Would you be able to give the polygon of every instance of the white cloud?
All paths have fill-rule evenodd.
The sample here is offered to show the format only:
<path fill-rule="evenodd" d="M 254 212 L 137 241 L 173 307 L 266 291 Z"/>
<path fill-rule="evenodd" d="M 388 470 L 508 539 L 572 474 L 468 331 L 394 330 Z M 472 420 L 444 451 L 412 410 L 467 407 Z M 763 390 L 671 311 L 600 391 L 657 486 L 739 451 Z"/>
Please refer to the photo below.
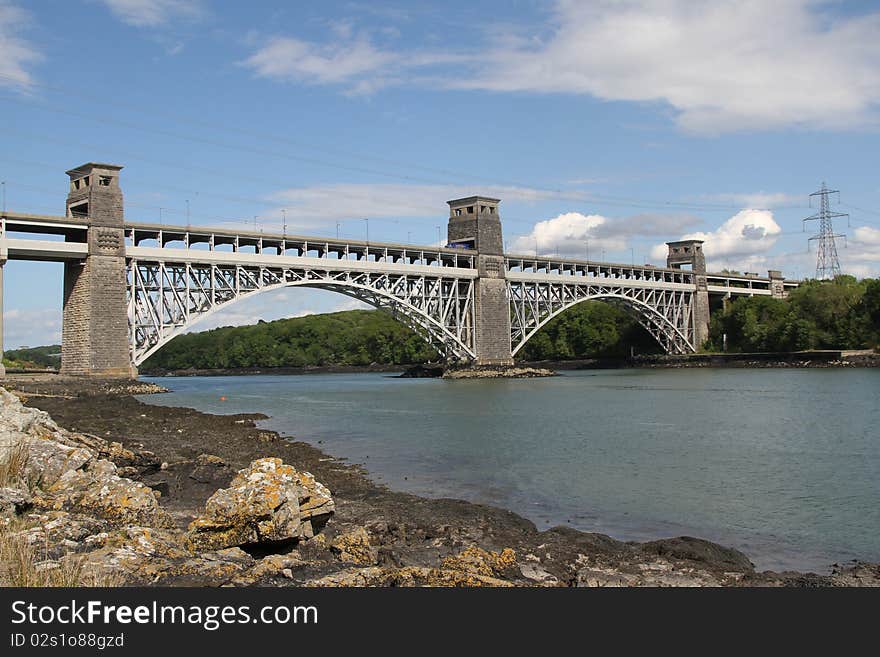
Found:
<path fill-rule="evenodd" d="M 383 84 L 383 79 L 390 64 L 397 60 L 397 55 L 377 49 L 364 37 L 349 39 L 340 34 L 342 41 L 321 45 L 293 38 L 274 37 L 243 63 L 253 69 L 259 76 L 279 79 L 321 84 L 348 83 L 370 73 L 371 79 L 360 79 L 355 82 L 354 90 L 362 92 L 370 91 Z"/>
<path fill-rule="evenodd" d="M 588 248 L 591 259 L 600 259 L 602 251 L 621 251 L 629 248 L 633 239 L 638 237 L 674 234 L 697 222 L 696 218 L 688 215 L 642 214 L 619 218 L 611 218 L 596 214 L 587 215 L 577 212 L 567 212 L 553 218 L 536 223 L 530 233 L 517 237 L 512 244 L 512 252 L 526 254 L 537 252 L 541 254 L 556 254 L 581 258 L 586 257 Z"/>
<path fill-rule="evenodd" d="M 876 247 L 880 248 L 880 229 L 867 226 L 864 226 L 855 228 L 854 233 L 854 242 L 859 245 L 863 245 L 867 247 Z"/>
<path fill-rule="evenodd" d="M 29 14 L 7 0 L 0 0 L 0 87 L 7 86 L 26 88 L 33 83 L 31 75 L 27 70 L 28 66 L 41 60 L 42 55 L 33 44 L 22 38 L 21 33 L 27 26 L 29 22 Z"/>
<path fill-rule="evenodd" d="M 167 23 L 174 19 L 185 18 L 196 18 L 202 14 L 201 0 L 101 0 L 121 21 L 137 27 L 156 27 Z"/>
<path fill-rule="evenodd" d="M 709 262 L 710 270 L 720 262 L 736 258 L 739 263 L 748 262 L 748 258 L 756 256 L 766 252 L 776 244 L 778 237 L 782 231 L 769 210 L 744 209 L 728 219 L 713 232 L 694 232 L 683 235 L 678 239 L 695 239 L 704 241 L 704 251 Z M 650 255 L 656 259 L 666 259 L 667 247 L 664 243 L 655 245 Z"/>
<path fill-rule="evenodd" d="M 868 226 L 862 226 L 854 229 L 852 239 L 843 242 L 843 244 L 838 243 L 838 252 L 842 271 L 860 277 L 880 277 L 880 229 Z"/>
<path fill-rule="evenodd" d="M 687 130 L 706 133 L 797 125 L 824 128 L 844 128 L 876 121 L 875 110 L 880 97 L 880 12 L 853 17 L 831 16 L 824 5 L 833 4 L 809 0 L 600 0 L 590 3 L 565 0 L 556 4 L 554 33 L 532 45 L 489 51 L 476 76 L 461 82 L 461 86 L 502 91 L 555 92 L 589 94 L 602 99 L 624 101 L 663 101 L 676 109 L 678 123 Z M 832 80 L 832 93 L 821 92 Z"/>
<path fill-rule="evenodd" d="M 272 38 L 244 63 L 261 76 L 319 84 L 343 84 L 349 92 L 369 92 L 390 83 L 511 92 L 582 94 L 605 100 L 660 103 L 673 109 L 679 126 L 691 132 L 708 133 L 798 126 L 825 129 L 845 129 L 877 124 L 880 90 L 880 12 L 848 16 L 832 12 L 834 3 L 818 0 L 610 0 L 558 0 L 547 21 L 534 24 L 492 26 L 482 41 L 441 52 L 375 46 L 367 34 L 355 34 L 349 25 L 333 31 L 333 42 L 322 44 L 286 37 Z M 455 66 L 431 70 L 441 63 Z"/>
<path fill-rule="evenodd" d="M 562 213 L 554 218 L 538 222 L 529 234 L 517 237 L 513 242 L 511 250 L 513 253 L 528 254 L 537 252 L 539 254 L 558 253 L 565 256 L 578 255 L 585 258 L 588 247 L 592 249 L 591 258 L 597 259 L 601 249 L 614 249 L 623 248 L 624 242 L 619 239 L 608 239 L 600 240 L 597 235 L 597 229 L 601 227 L 609 220 L 601 215 L 586 215 L 576 212 Z"/>
<path fill-rule="evenodd" d="M 472 60 L 471 55 L 446 51 L 409 50 L 405 51 L 377 45 L 367 31 L 356 32 L 349 22 L 331 24 L 330 38 L 322 43 L 284 36 L 270 37 L 260 44 L 255 52 L 241 63 L 259 76 L 283 81 L 322 85 L 340 85 L 350 94 L 370 94 L 387 85 L 409 83 L 421 83 L 421 77 L 428 70 L 439 65 L 464 63 Z M 383 30 L 384 37 L 394 37 L 396 33 Z"/>
<path fill-rule="evenodd" d="M 3 317 L 4 348 L 8 350 L 26 346 L 33 347 L 61 343 L 62 321 L 62 313 L 60 309 L 9 309 L 4 312 Z"/>

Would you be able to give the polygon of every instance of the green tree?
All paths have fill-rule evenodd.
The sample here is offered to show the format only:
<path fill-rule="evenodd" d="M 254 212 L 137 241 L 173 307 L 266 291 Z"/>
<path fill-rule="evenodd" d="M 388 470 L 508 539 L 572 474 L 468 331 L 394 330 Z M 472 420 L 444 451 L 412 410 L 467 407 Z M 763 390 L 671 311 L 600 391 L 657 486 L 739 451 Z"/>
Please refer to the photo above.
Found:
<path fill-rule="evenodd" d="M 251 326 L 221 328 L 179 336 L 166 345 L 143 364 L 142 371 L 189 369 L 294 367 L 331 365 L 407 364 L 437 359 L 437 354 L 422 338 L 384 312 L 359 310 L 264 322 Z"/>
<path fill-rule="evenodd" d="M 708 344 L 711 349 L 720 350 L 726 333 L 728 350 L 737 352 L 764 351 L 787 351 L 807 349 L 853 349 L 876 345 L 878 338 L 877 308 L 880 303 L 880 281 L 869 279 L 859 281 L 851 276 L 840 276 L 832 281 L 808 281 L 790 293 L 786 300 L 760 296 L 739 298 L 730 303 L 724 311 L 713 314 Z"/>
<path fill-rule="evenodd" d="M 652 353 L 658 351 L 659 347 L 654 340 L 638 323 L 630 312 L 612 304 L 596 301 L 586 301 L 568 309 L 552 320 L 527 342 L 520 353 L 523 360 L 562 360 L 576 358 L 605 357 L 617 357 L 628 355 L 631 345 L 640 353 Z"/>

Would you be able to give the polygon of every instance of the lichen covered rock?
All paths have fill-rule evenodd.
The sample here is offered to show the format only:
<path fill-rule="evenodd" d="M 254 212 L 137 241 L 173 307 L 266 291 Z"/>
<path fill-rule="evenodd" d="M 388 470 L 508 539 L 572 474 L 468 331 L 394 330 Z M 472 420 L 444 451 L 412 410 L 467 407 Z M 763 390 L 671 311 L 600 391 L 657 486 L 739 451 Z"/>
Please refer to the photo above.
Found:
<path fill-rule="evenodd" d="M 397 568 L 372 567 L 346 570 L 306 582 L 306 586 L 313 587 L 449 587 L 512 587 L 514 583 L 497 578 L 449 569 L 408 566 Z"/>
<path fill-rule="evenodd" d="M 255 562 L 250 555 L 236 548 L 193 554 L 180 531 L 131 526 L 112 533 L 104 539 L 104 546 L 85 555 L 85 563 L 89 570 L 99 573 L 114 572 L 120 573 L 126 582 L 136 584 L 185 585 L 216 585 L 231 581 L 252 566 Z"/>
<path fill-rule="evenodd" d="M 342 534 L 332 541 L 331 550 L 341 561 L 361 565 L 376 565 L 379 550 L 372 546 L 369 534 L 364 527 L 359 527 L 352 531 Z"/>
<path fill-rule="evenodd" d="M 117 475 L 116 467 L 110 461 L 98 460 L 90 463 L 82 469 L 68 470 L 49 486 L 34 493 L 34 504 L 39 508 L 90 514 L 123 524 L 140 524 L 158 527 L 170 527 L 172 523 L 165 510 L 160 506 L 155 492 L 143 484 Z"/>
<path fill-rule="evenodd" d="M 282 577 L 289 579 L 292 574 L 292 570 L 306 564 L 297 551 L 293 551 L 283 554 L 270 554 L 256 562 L 252 568 L 234 581 L 236 585 L 251 585 L 269 579 Z"/>
<path fill-rule="evenodd" d="M 503 574 L 511 574 L 517 569 L 516 554 L 511 548 L 505 548 L 500 552 L 489 551 L 472 545 L 460 553 L 445 558 L 442 563 L 442 568 L 490 577 L 496 577 Z"/>
<path fill-rule="evenodd" d="M 194 549 L 213 549 L 311 538 L 326 522 L 336 508 L 328 490 L 309 473 L 300 471 L 276 458 L 264 458 L 253 461 L 247 468 L 240 470 L 227 488 L 219 490 L 206 501 L 205 511 L 189 525 L 189 538 Z"/>

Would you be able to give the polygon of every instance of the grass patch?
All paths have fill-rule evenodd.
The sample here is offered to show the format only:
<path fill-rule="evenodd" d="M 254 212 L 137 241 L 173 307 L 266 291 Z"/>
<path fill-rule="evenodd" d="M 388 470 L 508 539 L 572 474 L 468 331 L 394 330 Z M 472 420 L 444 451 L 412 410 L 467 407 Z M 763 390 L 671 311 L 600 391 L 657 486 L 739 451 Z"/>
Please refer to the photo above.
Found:
<path fill-rule="evenodd" d="M 28 445 L 26 441 L 22 439 L 6 447 L 6 452 L 0 460 L 0 487 L 18 487 L 23 485 L 30 488 L 26 474 L 26 470 L 30 455 Z"/>
<path fill-rule="evenodd" d="M 4 526 L 0 522 L 0 585 L 16 587 L 108 587 L 121 585 L 125 579 L 118 573 L 101 574 L 85 568 L 85 557 L 78 555 L 68 554 L 58 560 L 49 560 L 47 545 L 41 549 L 29 541 L 26 531 L 31 527 L 20 519 L 15 519 Z"/>

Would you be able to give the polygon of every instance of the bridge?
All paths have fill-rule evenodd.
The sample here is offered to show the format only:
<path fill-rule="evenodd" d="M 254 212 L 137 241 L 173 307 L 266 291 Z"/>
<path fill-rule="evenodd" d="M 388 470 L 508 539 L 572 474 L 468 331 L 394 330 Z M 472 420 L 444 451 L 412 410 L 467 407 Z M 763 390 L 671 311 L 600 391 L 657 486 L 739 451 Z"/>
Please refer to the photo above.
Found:
<path fill-rule="evenodd" d="M 484 365 L 508 365 L 533 335 L 561 312 L 583 301 L 596 299 L 618 304 L 627 309 L 669 354 L 695 352 L 707 338 L 711 307 L 738 295 L 783 297 L 799 282 L 785 280 L 779 271 L 770 270 L 767 277 L 707 273 L 701 240 L 669 242 L 666 267 L 504 253 L 498 199 L 476 196 L 449 201 L 448 245 L 428 246 L 136 222 L 125 219 L 119 165 L 89 163 L 68 171 L 69 181 L 65 217 L 5 212 L 0 217 L 0 355 L 2 351 L 2 271 L 6 260 L 55 261 L 64 264 L 64 294 L 61 372 L 74 375 L 135 376 L 139 365 L 169 341 L 213 313 L 251 295 L 283 287 L 298 286 L 336 291 L 391 313 L 431 343 L 446 360 Z"/>

